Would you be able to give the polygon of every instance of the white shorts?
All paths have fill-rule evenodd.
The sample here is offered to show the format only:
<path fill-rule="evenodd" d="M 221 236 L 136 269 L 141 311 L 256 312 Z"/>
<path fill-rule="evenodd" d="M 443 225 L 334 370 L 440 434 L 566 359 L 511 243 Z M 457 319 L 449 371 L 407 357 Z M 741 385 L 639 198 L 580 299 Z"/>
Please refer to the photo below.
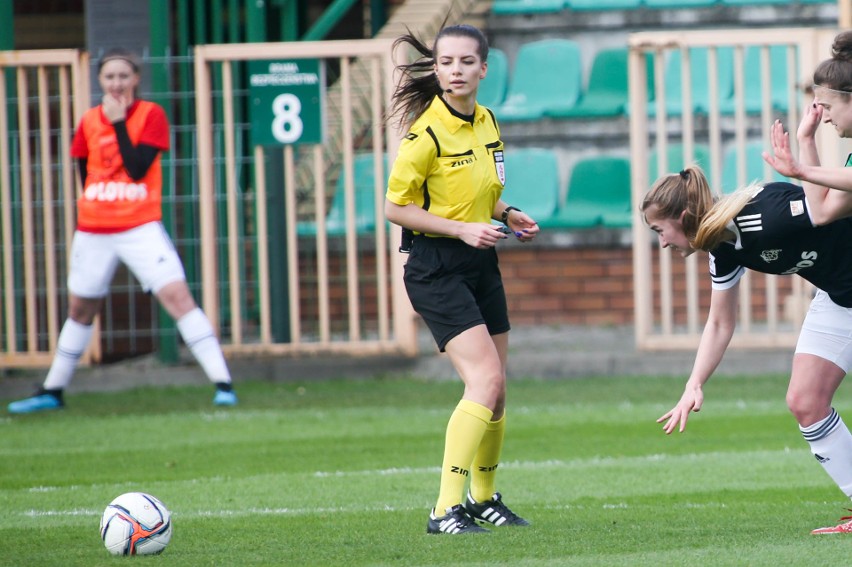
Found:
<path fill-rule="evenodd" d="M 829 361 L 835 364 L 847 373 L 852 365 L 852 309 L 842 307 L 833 302 L 825 292 L 818 289 L 812 301 L 802 326 L 795 352 L 803 354 L 811 354 Z"/>
<path fill-rule="evenodd" d="M 156 293 L 166 285 L 186 278 L 182 262 L 161 222 L 151 222 L 123 232 L 105 234 L 76 231 L 72 241 L 68 285 L 70 292 L 80 297 L 89 298 L 105 297 L 109 292 L 109 287 L 119 262 L 124 263 L 138 280 L 145 291 Z"/>

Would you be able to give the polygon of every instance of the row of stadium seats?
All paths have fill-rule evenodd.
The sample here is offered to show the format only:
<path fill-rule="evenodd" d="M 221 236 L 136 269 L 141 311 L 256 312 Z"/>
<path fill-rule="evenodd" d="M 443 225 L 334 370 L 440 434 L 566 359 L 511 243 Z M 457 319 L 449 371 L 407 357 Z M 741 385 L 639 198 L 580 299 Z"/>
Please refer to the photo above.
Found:
<path fill-rule="evenodd" d="M 600 227 L 613 228 L 625 228 L 631 225 L 631 162 L 625 157 L 606 156 L 582 158 L 571 169 L 564 196 L 560 198 L 557 156 L 552 150 L 536 148 L 507 151 L 506 160 L 507 181 L 504 192 L 505 200 L 530 213 L 539 223 L 542 228 L 557 229 L 579 229 Z M 738 181 L 738 152 L 735 146 L 728 147 L 723 157 L 721 187 L 722 193 L 730 193 L 744 184 L 765 179 L 774 180 L 786 180 L 774 170 L 768 173 L 762 157 L 763 143 L 750 141 L 745 148 L 745 176 L 742 182 Z M 684 149 L 680 144 L 668 147 L 666 160 L 671 171 L 681 168 L 686 163 Z M 710 167 L 710 149 L 698 143 L 693 150 L 693 161 L 709 173 Z M 649 177 L 652 183 L 657 177 L 658 153 L 652 152 L 649 158 Z"/>
<path fill-rule="evenodd" d="M 494 0 L 492 10 L 495 15 L 503 15 L 507 16 L 532 14 L 553 13 L 569 10 L 579 11 L 626 10 L 645 8 L 661 9 L 692 8 L 716 6 L 750 6 L 773 5 L 812 4 L 830 3 L 834 0 Z"/>
<path fill-rule="evenodd" d="M 600 227 L 621 228 L 631 226 L 631 173 L 629 159 L 622 157 L 605 156 L 580 159 L 571 169 L 565 191 L 561 191 L 558 157 L 555 150 L 546 148 L 519 148 L 506 151 L 505 162 L 507 177 L 504 193 L 505 199 L 538 220 L 542 228 L 559 229 L 576 229 Z M 358 234 L 375 231 L 375 215 L 373 161 L 372 154 L 357 155 L 354 164 L 356 227 Z M 345 234 L 345 217 L 343 179 L 340 175 L 326 220 L 326 233 L 333 236 Z M 763 145 L 759 142 L 749 142 L 746 146 L 746 160 L 745 183 L 766 178 L 766 168 L 761 156 Z M 725 194 L 741 186 L 737 179 L 738 156 L 735 147 L 730 146 L 723 156 L 721 189 Z M 673 145 L 667 149 L 667 162 L 671 171 L 685 163 L 683 146 Z M 710 149 L 705 145 L 697 144 L 694 149 L 694 161 L 710 174 Z M 316 234 L 315 222 L 300 222 L 296 231 L 303 237 Z M 654 151 L 649 158 L 649 179 L 656 180 L 658 157 Z M 785 180 L 782 176 L 773 172 L 772 180 Z M 383 170 L 388 174 L 386 157 Z"/>
<path fill-rule="evenodd" d="M 545 118 L 597 118 L 623 115 L 628 112 L 628 51 L 626 47 L 602 49 L 595 53 L 587 81 L 584 82 L 580 46 L 576 41 L 561 39 L 545 39 L 522 44 L 511 70 L 505 52 L 491 48 L 488 59 L 488 74 L 481 84 L 478 99 L 480 103 L 493 109 L 500 121 L 527 121 Z M 695 47 L 689 49 L 693 107 L 695 113 L 709 113 L 711 92 L 708 77 L 708 48 Z M 744 106 L 747 113 L 760 113 L 763 88 L 761 72 L 761 47 L 751 46 L 744 51 Z M 788 109 L 788 47 L 775 45 L 769 48 L 772 105 L 775 110 L 783 112 Z M 718 67 L 716 95 L 722 114 L 733 114 L 735 109 L 734 92 L 734 48 L 724 47 L 717 50 Z M 666 115 L 679 115 L 682 111 L 682 96 L 681 51 L 675 50 L 669 53 L 664 73 Z M 647 61 L 649 115 L 655 115 L 653 73 L 653 62 L 649 54 Z"/>

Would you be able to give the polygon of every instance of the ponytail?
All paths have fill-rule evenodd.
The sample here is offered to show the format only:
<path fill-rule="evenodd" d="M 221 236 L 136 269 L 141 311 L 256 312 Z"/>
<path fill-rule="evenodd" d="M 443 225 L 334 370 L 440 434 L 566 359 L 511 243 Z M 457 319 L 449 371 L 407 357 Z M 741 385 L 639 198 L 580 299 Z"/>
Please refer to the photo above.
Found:
<path fill-rule="evenodd" d="M 689 165 L 678 173 L 669 174 L 658 179 L 646 195 L 639 210 L 644 214 L 651 205 L 656 207 L 656 215 L 662 218 L 680 218 L 683 213 L 682 223 L 685 235 L 691 244 L 703 219 L 714 203 L 715 199 L 708 182 L 702 170 L 696 165 Z"/>
<path fill-rule="evenodd" d="M 404 129 L 420 117 L 435 97 L 443 93 L 435 71 L 437 46 L 440 39 L 446 36 L 471 38 L 478 42 L 478 54 L 482 62 L 487 62 L 489 48 L 487 40 L 484 35 L 478 28 L 466 24 L 444 27 L 445 20 L 434 41 L 432 48 L 428 47 L 424 42 L 413 35 L 410 31 L 396 39 L 393 44 L 393 51 L 404 44 L 411 47 L 420 54 L 417 59 L 411 63 L 398 65 L 397 69 L 403 75 L 394 93 L 389 118 L 394 119 Z"/>
<path fill-rule="evenodd" d="M 401 45 L 407 45 L 414 48 L 420 55 L 417 60 L 411 63 L 398 65 L 397 69 L 402 73 L 402 77 L 393 95 L 391 111 L 389 118 L 395 119 L 400 127 L 404 129 L 418 118 L 427 108 L 435 96 L 442 93 L 437 76 L 434 71 L 435 60 L 433 51 L 410 32 L 394 40 L 393 46 L 394 51 Z"/>

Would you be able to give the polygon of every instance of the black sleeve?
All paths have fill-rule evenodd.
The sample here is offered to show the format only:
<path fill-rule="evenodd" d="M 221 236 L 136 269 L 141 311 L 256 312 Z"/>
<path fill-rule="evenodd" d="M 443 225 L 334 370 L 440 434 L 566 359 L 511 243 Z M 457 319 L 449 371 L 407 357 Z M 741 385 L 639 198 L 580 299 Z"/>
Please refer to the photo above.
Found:
<path fill-rule="evenodd" d="M 161 150 L 146 144 L 133 145 L 128 134 L 125 121 L 120 121 L 112 124 L 116 133 L 120 154 L 121 154 L 125 169 L 132 179 L 139 180 L 143 178 Z"/>
<path fill-rule="evenodd" d="M 85 184 L 87 176 L 87 158 L 80 158 L 76 161 L 78 161 L 78 171 L 80 176 L 81 184 L 85 190 Z"/>

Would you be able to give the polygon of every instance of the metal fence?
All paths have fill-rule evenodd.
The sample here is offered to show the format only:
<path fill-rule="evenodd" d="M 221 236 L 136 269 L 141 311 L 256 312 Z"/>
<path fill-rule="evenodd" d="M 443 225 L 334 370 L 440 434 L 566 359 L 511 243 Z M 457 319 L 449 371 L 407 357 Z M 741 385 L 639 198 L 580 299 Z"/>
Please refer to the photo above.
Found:
<path fill-rule="evenodd" d="M 226 353 L 342 352 L 356 354 L 416 351 L 414 316 L 401 285 L 402 258 L 393 249 L 383 210 L 387 164 L 395 155 L 400 133 L 385 124 L 384 116 L 393 88 L 393 64 L 389 40 L 210 45 L 195 48 L 195 71 L 202 282 L 202 305 L 213 321 L 228 321 L 221 329 Z M 239 170 L 235 110 L 246 105 L 239 83 L 239 65 L 256 60 L 301 60 L 317 58 L 340 75 L 328 92 L 329 119 L 323 142 L 307 146 L 251 147 L 252 163 Z M 360 149 L 367 163 L 356 180 L 356 160 Z M 338 215 L 339 226 L 332 227 L 332 212 Z"/>
<path fill-rule="evenodd" d="M 0 274 L 2 278 L 3 300 L 0 305 L 0 363 L 4 366 L 43 366 L 56 343 L 59 327 L 64 317 L 64 278 L 69 242 L 74 226 L 75 169 L 68 154 L 74 125 L 89 104 L 87 55 L 76 50 L 40 50 L 23 52 L 0 52 L 0 201 Z"/>
<path fill-rule="evenodd" d="M 155 91 L 139 95 L 162 104 L 172 124 L 170 150 L 164 154 L 163 220 L 183 259 L 190 287 L 219 331 L 227 353 L 284 352 L 294 354 L 342 350 L 359 354 L 416 351 L 414 316 L 406 297 L 393 287 L 401 281 L 401 260 L 381 211 L 389 156 L 394 155 L 399 133 L 384 125 L 383 115 L 392 89 L 389 41 L 300 43 L 288 48 L 309 57 L 315 47 L 335 49 L 317 56 L 326 57 L 328 143 L 311 147 L 264 148 L 251 146 L 245 60 L 215 61 L 216 50 L 241 46 L 200 46 L 195 53 L 142 58 L 141 72 L 158 77 Z M 67 307 L 67 254 L 74 227 L 78 174 L 69 152 L 74 127 L 90 104 L 90 76 L 96 74 L 87 54 L 72 50 L 0 52 L 0 238 L 0 273 L 4 298 L 0 306 L 0 367 L 48 366 Z M 173 322 L 123 267 L 113 282 L 85 362 L 117 359 L 155 351 L 168 361 L 177 357 L 178 337 Z M 359 181 L 365 170 L 371 171 L 372 221 L 366 229 L 354 205 L 363 202 Z M 197 89 L 195 72 L 206 67 L 212 71 Z M 210 110 L 198 126 L 196 110 Z M 263 43 L 258 55 L 274 55 Z"/>
<path fill-rule="evenodd" d="M 740 186 L 754 180 L 772 180 L 774 172 L 761 161 L 759 150 L 769 148 L 769 131 L 774 119 L 781 119 L 789 131 L 796 133 L 805 90 L 817 62 L 828 56 L 836 30 L 796 29 L 677 31 L 633 34 L 630 38 L 630 129 L 632 170 L 635 322 L 637 347 L 647 349 L 695 348 L 700 338 L 702 322 L 710 297 L 705 254 L 695 254 L 683 261 L 673 258 L 670 249 L 661 249 L 639 216 L 638 205 L 658 173 L 677 171 L 697 161 L 707 173 L 714 189 L 720 194 L 733 188 L 723 184 Z M 798 276 L 786 277 L 749 273 L 740 286 L 740 317 L 732 348 L 785 347 L 793 346 L 813 288 Z M 848 149 L 834 133 L 823 127 L 818 140 L 823 163 L 841 165 Z"/>

